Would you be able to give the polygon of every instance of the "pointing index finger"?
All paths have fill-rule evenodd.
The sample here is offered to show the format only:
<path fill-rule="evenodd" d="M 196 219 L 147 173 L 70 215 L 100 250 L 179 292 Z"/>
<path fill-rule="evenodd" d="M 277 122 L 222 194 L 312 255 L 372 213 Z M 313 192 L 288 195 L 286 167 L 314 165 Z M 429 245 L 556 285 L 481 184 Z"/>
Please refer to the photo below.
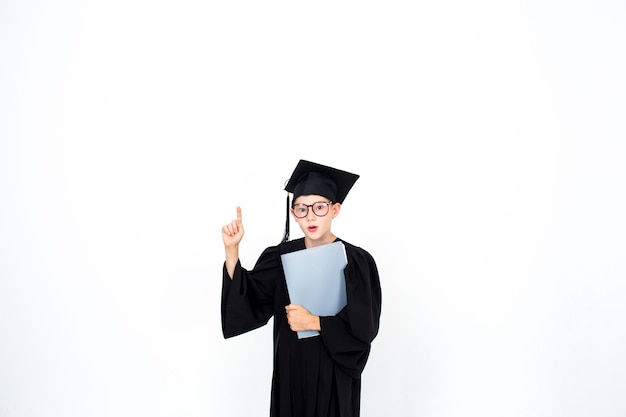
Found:
<path fill-rule="evenodd" d="M 239 206 L 237 206 L 237 219 L 238 223 L 241 223 L 242 221 L 242 214 L 241 207 Z"/>

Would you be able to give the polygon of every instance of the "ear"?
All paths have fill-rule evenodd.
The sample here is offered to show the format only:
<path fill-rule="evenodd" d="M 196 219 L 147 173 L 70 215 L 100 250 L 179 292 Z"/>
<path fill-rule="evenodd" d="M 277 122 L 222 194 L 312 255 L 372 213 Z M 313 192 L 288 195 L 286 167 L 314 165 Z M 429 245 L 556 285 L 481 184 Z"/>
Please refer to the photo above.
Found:
<path fill-rule="evenodd" d="M 334 203 L 332 206 L 332 217 L 334 218 L 338 216 L 341 209 L 341 203 Z"/>

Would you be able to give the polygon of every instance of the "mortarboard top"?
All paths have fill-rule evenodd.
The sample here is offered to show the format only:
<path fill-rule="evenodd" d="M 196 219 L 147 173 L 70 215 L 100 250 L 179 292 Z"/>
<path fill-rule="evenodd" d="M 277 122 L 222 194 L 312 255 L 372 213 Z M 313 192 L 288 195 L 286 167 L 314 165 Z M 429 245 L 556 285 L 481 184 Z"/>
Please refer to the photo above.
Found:
<path fill-rule="evenodd" d="M 350 190 L 359 177 L 359 175 L 316 163 L 304 160 L 300 160 L 287 183 L 284 189 L 289 193 L 293 193 L 293 200 L 302 195 L 320 195 L 326 197 L 334 203 L 342 203 Z M 289 239 L 289 212 L 290 206 L 288 193 L 287 198 L 287 213 L 284 236 L 282 241 L 285 242 Z"/>
<path fill-rule="evenodd" d="M 350 190 L 359 177 L 359 175 L 305 160 L 300 160 L 285 187 L 285 190 L 293 194 L 294 201 L 298 196 L 315 194 L 325 196 L 333 202 L 342 203 Z"/>

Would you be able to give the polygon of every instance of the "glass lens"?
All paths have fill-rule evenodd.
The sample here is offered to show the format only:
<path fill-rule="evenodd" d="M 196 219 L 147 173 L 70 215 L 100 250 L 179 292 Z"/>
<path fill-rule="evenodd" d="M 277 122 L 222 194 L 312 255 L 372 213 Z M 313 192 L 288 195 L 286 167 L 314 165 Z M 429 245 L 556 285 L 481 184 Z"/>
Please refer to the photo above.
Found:
<path fill-rule="evenodd" d="M 293 208 L 295 216 L 299 218 L 302 218 L 307 216 L 308 212 L 308 206 L 304 204 L 295 204 Z"/>
<path fill-rule="evenodd" d="M 313 206 L 313 210 L 316 215 L 319 216 L 323 216 L 327 214 L 328 212 L 329 206 L 328 204 L 323 202 L 318 202 L 320 203 L 315 203 Z"/>

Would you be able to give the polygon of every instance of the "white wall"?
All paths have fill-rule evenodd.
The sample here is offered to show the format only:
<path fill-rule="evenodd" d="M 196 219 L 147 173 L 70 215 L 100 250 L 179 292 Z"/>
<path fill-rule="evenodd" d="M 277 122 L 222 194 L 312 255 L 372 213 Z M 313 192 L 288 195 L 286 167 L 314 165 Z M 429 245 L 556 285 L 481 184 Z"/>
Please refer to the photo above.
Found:
<path fill-rule="evenodd" d="M 220 229 L 242 205 L 246 230 L 241 258 L 251 268 L 261 250 L 282 238 L 285 182 L 300 157 L 361 174 L 335 225 L 336 234 L 369 250 L 378 261 L 384 293 L 382 325 L 363 378 L 363 416 L 478 417 L 620 417 L 626 415 L 626 230 L 625 163 L 626 59 L 623 51 L 625 6 L 619 1 L 404 2 L 198 1 L 3 0 L 0 9 L 0 416 L 267 416 L 271 371 L 271 327 L 228 340 L 221 338 L 219 308 L 223 252 Z"/>

